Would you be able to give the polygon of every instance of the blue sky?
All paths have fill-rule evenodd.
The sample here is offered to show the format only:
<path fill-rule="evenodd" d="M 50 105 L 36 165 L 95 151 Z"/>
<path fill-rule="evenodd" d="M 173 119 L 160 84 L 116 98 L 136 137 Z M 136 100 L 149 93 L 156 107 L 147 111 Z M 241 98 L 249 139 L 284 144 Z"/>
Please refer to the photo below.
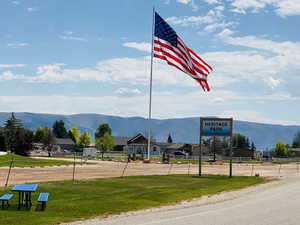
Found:
<path fill-rule="evenodd" d="M 153 118 L 168 118 L 198 116 L 231 116 L 235 119 L 280 124 L 300 124 L 298 113 L 300 109 L 300 0 L 112 0 L 108 1 L 102 0 L 1 0 L 0 7 L 0 111 L 5 111 L 73 114 L 74 113 L 98 113 L 123 116 L 147 116 L 148 108 L 148 89 L 150 66 L 150 51 L 152 16 L 153 4 L 160 14 L 177 32 L 189 47 L 193 49 L 215 69 L 208 78 L 212 91 L 206 93 L 188 76 L 158 60 L 154 62 Z"/>

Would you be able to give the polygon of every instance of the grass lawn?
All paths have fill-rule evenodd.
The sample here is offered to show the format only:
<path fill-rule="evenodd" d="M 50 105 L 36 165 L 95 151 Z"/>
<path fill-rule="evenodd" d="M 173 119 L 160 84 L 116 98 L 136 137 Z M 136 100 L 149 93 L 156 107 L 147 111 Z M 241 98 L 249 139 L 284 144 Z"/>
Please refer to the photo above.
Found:
<path fill-rule="evenodd" d="M 13 224 L 32 225 L 55 224 L 61 222 L 75 221 L 81 219 L 107 215 L 165 205 L 210 194 L 214 194 L 219 192 L 242 188 L 264 182 L 264 178 L 256 177 L 234 177 L 230 179 L 225 176 L 217 176 L 209 175 L 201 177 L 182 175 L 173 175 L 169 176 L 139 176 L 119 178 L 100 179 L 85 181 L 79 181 L 74 184 L 70 181 L 41 183 L 39 185 L 38 192 L 50 192 L 49 201 L 44 212 L 36 211 L 36 201 L 38 193 L 33 194 L 33 205 L 30 210 L 17 210 L 17 194 L 14 195 L 9 209 L 0 210 L 0 224 L 11 225 Z M 10 191 L 2 188 L 0 193 L 5 193 Z"/>
<path fill-rule="evenodd" d="M 72 162 L 60 160 L 56 160 L 38 159 L 33 159 L 33 158 L 16 155 L 14 155 L 14 159 L 13 166 L 16 167 L 28 167 L 47 166 L 56 166 L 67 165 L 71 165 L 74 163 Z M 9 166 L 12 158 L 12 156 L 11 154 L 7 154 L 7 155 L 0 156 L 0 167 Z"/>

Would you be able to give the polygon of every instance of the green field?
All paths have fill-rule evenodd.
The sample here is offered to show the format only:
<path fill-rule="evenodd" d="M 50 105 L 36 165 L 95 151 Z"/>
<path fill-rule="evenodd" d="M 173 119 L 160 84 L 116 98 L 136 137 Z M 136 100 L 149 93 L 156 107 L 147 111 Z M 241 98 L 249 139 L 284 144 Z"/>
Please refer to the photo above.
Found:
<path fill-rule="evenodd" d="M 32 225 L 55 224 L 59 222 L 65 222 L 74 221 L 85 218 L 89 218 L 114 214 L 164 205 L 173 204 L 185 200 L 191 199 L 205 195 L 213 194 L 224 191 L 243 188 L 264 182 L 265 180 L 259 177 L 234 177 L 230 179 L 225 176 L 205 176 L 201 177 L 182 175 L 173 175 L 169 176 L 140 176 L 119 178 L 101 179 L 85 181 L 79 181 L 74 184 L 70 181 L 58 182 L 51 182 L 39 184 L 38 192 L 49 192 L 50 194 L 49 201 L 46 210 L 42 212 L 36 210 L 36 201 L 38 193 L 33 194 L 34 203 L 30 210 L 17 210 L 17 195 L 14 196 L 9 209 L 0 210 L 0 224 L 10 225 L 15 224 Z M 10 191 L 2 188 L 0 192 L 5 193 Z"/>
<path fill-rule="evenodd" d="M 16 167 L 32 167 L 51 166 L 55 166 L 70 165 L 74 163 L 72 162 L 71 162 L 60 160 L 55 160 L 39 159 L 35 159 L 28 157 L 21 156 L 17 155 L 8 154 L 6 155 L 0 156 L 0 167 L 2 167 L 9 166 L 13 156 L 14 160 L 13 161 L 13 166 Z"/>

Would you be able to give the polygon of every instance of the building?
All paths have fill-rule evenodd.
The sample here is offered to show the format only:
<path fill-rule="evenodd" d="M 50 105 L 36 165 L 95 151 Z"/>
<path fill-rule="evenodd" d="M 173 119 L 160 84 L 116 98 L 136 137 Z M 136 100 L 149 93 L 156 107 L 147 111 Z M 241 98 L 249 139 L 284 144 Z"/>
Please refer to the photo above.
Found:
<path fill-rule="evenodd" d="M 100 151 L 93 147 L 88 147 L 90 148 L 83 148 L 83 151 L 82 156 L 85 157 L 98 157 L 100 155 Z"/>
<path fill-rule="evenodd" d="M 115 145 L 113 149 L 115 151 L 124 151 L 124 149 L 127 145 L 128 140 L 132 139 L 130 137 L 118 136 L 114 136 Z"/>
<path fill-rule="evenodd" d="M 138 133 L 128 140 L 127 143 L 126 147 L 124 148 L 124 152 L 126 152 L 128 154 L 139 154 L 143 155 L 147 154 L 147 151 L 148 139 L 143 136 L 142 134 Z"/>
<path fill-rule="evenodd" d="M 186 153 L 191 154 L 192 150 L 192 146 L 191 144 L 179 143 L 156 142 L 155 140 L 151 140 L 151 144 L 150 153 L 152 155 L 160 155 L 164 153 L 173 154 L 176 152 L 182 152 Z M 124 148 L 124 152 L 128 154 L 140 154 L 144 155 L 148 154 L 148 139 L 145 137 L 140 133 L 135 135 L 127 141 L 127 144 Z"/>
<path fill-rule="evenodd" d="M 243 157 L 252 158 L 253 160 L 254 156 L 255 150 L 254 150 L 247 148 L 239 148 L 233 147 L 232 150 L 232 157 Z M 228 149 L 226 149 L 226 156 L 229 156 L 230 154 L 230 150 Z"/>
<path fill-rule="evenodd" d="M 57 150 L 58 151 L 70 151 L 72 152 L 77 150 L 75 146 L 75 144 L 72 139 L 68 138 L 55 138 L 55 147 Z"/>
<path fill-rule="evenodd" d="M 298 157 L 300 157 L 300 148 L 289 148 L 289 150 L 291 154 L 291 156 Z"/>

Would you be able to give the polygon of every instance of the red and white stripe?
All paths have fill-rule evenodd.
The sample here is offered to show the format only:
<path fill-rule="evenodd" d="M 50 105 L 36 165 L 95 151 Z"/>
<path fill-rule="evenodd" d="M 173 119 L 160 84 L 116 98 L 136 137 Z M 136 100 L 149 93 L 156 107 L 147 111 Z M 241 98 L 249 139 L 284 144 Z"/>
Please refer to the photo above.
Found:
<path fill-rule="evenodd" d="M 197 81 L 201 85 L 203 89 L 209 91 L 210 89 L 207 83 L 207 78 L 208 74 L 212 71 L 212 67 L 208 65 L 205 61 L 192 50 L 186 47 L 182 40 L 179 37 L 177 47 L 173 47 L 170 43 L 164 40 L 154 37 L 154 43 L 153 56 L 160 59 L 165 60 L 168 64 L 173 66 L 187 74 Z"/>

